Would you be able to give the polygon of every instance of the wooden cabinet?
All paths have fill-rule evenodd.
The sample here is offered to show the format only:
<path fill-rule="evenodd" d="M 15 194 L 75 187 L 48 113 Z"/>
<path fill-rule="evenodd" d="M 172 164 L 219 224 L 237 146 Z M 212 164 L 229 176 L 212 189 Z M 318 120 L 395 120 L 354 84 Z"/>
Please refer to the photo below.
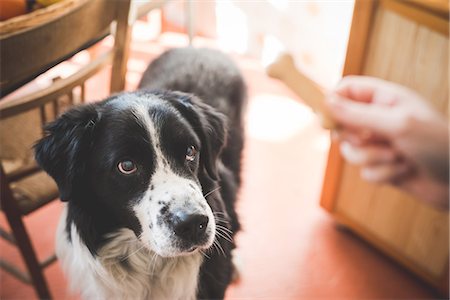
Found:
<path fill-rule="evenodd" d="M 384 1 L 356 0 L 344 71 L 344 75 L 355 74 L 371 75 L 399 83 L 414 89 L 431 101 L 436 108 L 448 115 L 449 47 L 449 24 L 448 15 L 449 9 L 447 0 L 414 0 L 406 1 L 388 0 Z M 408 195 L 392 187 L 375 185 L 365 182 L 360 178 L 359 169 L 344 162 L 339 154 L 338 145 L 333 143 L 330 150 L 321 201 L 321 205 L 339 221 L 445 294 L 448 294 L 449 250 L 449 213 L 435 210 L 425 205 Z"/>

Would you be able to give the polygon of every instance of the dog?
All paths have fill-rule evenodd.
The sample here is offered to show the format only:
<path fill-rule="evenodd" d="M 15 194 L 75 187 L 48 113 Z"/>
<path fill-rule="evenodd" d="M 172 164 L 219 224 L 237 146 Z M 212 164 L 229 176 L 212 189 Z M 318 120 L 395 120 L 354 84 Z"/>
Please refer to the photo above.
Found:
<path fill-rule="evenodd" d="M 240 183 L 241 155 L 244 143 L 242 118 L 246 99 L 245 83 L 236 65 L 224 54 L 216 50 L 208 49 L 181 48 L 166 51 L 148 66 L 136 91 L 116 94 L 100 102 L 78 106 L 66 112 L 46 127 L 44 137 L 35 144 L 35 156 L 38 163 L 57 183 L 65 207 L 57 230 L 56 251 L 73 290 L 88 299 L 222 299 L 233 275 L 232 251 L 235 247 L 233 239 L 240 226 L 235 208 L 235 204 Z"/>

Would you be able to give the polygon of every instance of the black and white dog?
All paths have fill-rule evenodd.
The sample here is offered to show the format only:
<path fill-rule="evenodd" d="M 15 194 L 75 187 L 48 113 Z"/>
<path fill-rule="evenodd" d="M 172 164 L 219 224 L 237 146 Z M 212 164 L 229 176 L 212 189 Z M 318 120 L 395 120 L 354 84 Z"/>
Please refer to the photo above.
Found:
<path fill-rule="evenodd" d="M 238 69 L 224 54 L 214 50 L 186 48 L 169 50 L 152 62 L 144 74 L 138 91 L 114 95 L 104 101 L 74 108 L 46 127 L 46 135 L 35 146 L 37 162 L 58 182 L 61 200 L 67 202 L 57 233 L 57 252 L 72 288 L 80 292 L 83 298 L 108 299 L 169 299 L 222 298 L 231 280 L 233 269 L 230 253 L 234 247 L 233 236 L 240 229 L 234 206 L 240 181 L 240 162 L 243 145 L 242 118 L 245 95 L 245 85 Z"/>

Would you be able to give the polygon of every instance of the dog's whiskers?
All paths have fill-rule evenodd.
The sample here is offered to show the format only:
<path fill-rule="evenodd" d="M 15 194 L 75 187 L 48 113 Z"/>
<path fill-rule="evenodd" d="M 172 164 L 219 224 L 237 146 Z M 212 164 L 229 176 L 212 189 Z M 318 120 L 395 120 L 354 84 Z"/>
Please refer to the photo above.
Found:
<path fill-rule="evenodd" d="M 130 239 L 130 240 L 123 242 L 126 244 L 138 243 L 139 242 L 139 238 L 141 237 L 139 237 L 135 239 Z"/>
<path fill-rule="evenodd" d="M 126 261 L 129 258 L 137 253 L 145 247 L 145 245 L 142 245 L 136 250 L 126 256 L 121 257 L 117 262 L 118 263 Z M 123 242 L 127 245 L 134 244 L 138 243 L 142 235 L 140 235 L 136 238 L 133 238 Z M 127 249 L 130 249 L 131 247 L 132 246 L 127 246 Z"/>
<path fill-rule="evenodd" d="M 217 235 L 218 235 L 224 239 L 230 242 L 231 243 L 233 242 L 232 238 L 225 233 L 227 232 L 220 231 L 218 227 L 217 229 L 217 233 L 216 231 Z"/>
<path fill-rule="evenodd" d="M 216 224 L 216 227 L 221 229 L 229 234 L 230 236 L 233 235 L 233 231 L 226 227 L 220 224 Z"/>
<path fill-rule="evenodd" d="M 220 189 L 222 187 L 220 186 L 217 187 L 212 190 L 208 192 L 204 195 L 205 199 L 207 197 L 214 192 Z"/>
<path fill-rule="evenodd" d="M 140 251 L 146 246 L 144 245 L 142 245 L 142 246 L 138 248 L 138 249 L 134 251 L 130 254 L 125 257 L 121 258 L 120 261 L 124 261 L 131 257 L 132 256 L 136 254 Z"/>
<path fill-rule="evenodd" d="M 205 251 L 201 250 L 199 250 L 200 253 L 207 258 L 210 259 L 211 257 L 207 255 Z"/>
<path fill-rule="evenodd" d="M 223 256 L 226 257 L 225 253 L 222 247 L 217 239 L 215 239 L 213 243 L 214 248 L 215 247 L 219 254 L 222 253 Z"/>
<path fill-rule="evenodd" d="M 227 220 L 220 217 L 214 217 L 217 222 L 216 223 L 217 225 L 219 221 L 219 223 L 229 224 L 231 223 Z"/>
<path fill-rule="evenodd" d="M 223 212 L 213 212 L 213 215 L 216 220 L 221 222 L 229 224 L 230 222 L 228 218 L 230 217 L 225 213 Z"/>
<path fill-rule="evenodd" d="M 213 215 L 215 219 L 220 220 L 226 223 L 229 223 L 229 216 L 227 214 L 221 213 L 213 212 Z"/>
<path fill-rule="evenodd" d="M 155 271 L 157 259 L 157 255 L 158 257 L 157 253 L 154 253 L 150 261 L 150 265 L 152 266 L 151 275 L 153 275 Z"/>
<path fill-rule="evenodd" d="M 221 216 L 219 215 L 223 216 L 227 216 L 227 214 L 223 212 L 217 211 L 213 212 L 214 215 L 218 215 Z"/>
<path fill-rule="evenodd" d="M 230 237 L 234 235 L 233 231 L 232 231 L 224 226 L 220 224 L 216 224 L 216 229 L 219 230 L 225 234 Z"/>

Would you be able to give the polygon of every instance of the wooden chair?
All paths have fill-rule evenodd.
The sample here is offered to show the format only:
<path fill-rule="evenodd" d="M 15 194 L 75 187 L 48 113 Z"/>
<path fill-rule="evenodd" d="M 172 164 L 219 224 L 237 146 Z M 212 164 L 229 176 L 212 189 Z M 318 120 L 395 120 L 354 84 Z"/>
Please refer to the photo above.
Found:
<path fill-rule="evenodd" d="M 0 159 L 1 206 L 11 230 L 0 229 L 0 235 L 10 243 L 18 247 L 28 271 L 24 273 L 7 261 L 0 260 L 1 267 L 22 281 L 33 285 L 39 298 L 50 298 L 49 290 L 42 270 L 57 259 L 53 255 L 39 263 L 22 218 L 58 198 L 57 187 L 53 180 L 36 165 L 33 156 L 32 145 L 42 134 L 42 125 L 52 120 L 66 108 L 77 102 L 83 102 L 85 97 L 84 82 L 105 67 L 112 65 L 110 91 L 114 92 L 122 90 L 124 86 L 130 29 L 128 22 L 130 1 L 86 0 L 66 0 L 50 7 L 45 11 L 36 12 L 34 18 L 30 16 L 23 16 L 38 24 L 27 24 L 25 28 L 7 32 L 10 25 L 5 22 L 0 23 L 0 95 L 3 97 L 77 53 L 97 43 L 110 34 L 114 35 L 114 45 L 111 50 L 99 56 L 70 76 L 56 80 L 48 87 L 31 92 L 23 96 L 3 98 L 0 101 Z M 77 98 L 74 90 L 79 91 Z M 26 24 L 30 20 L 23 19 Z"/>

